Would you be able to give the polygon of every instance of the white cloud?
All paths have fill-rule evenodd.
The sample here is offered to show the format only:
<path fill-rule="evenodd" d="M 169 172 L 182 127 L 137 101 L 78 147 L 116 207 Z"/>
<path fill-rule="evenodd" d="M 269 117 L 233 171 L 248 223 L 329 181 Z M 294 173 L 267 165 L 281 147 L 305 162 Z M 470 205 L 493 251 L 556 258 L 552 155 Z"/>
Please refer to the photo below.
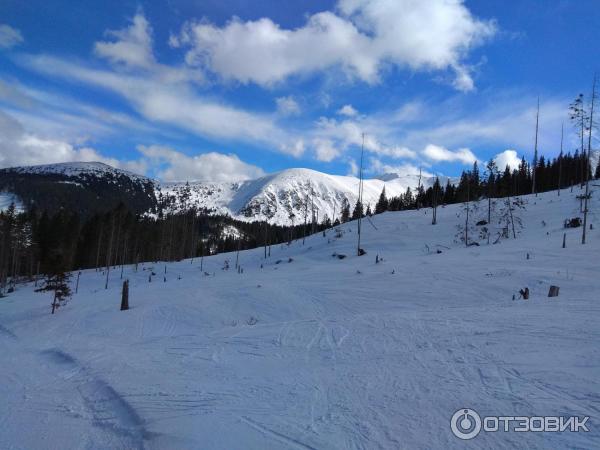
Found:
<path fill-rule="evenodd" d="M 499 171 L 504 171 L 507 165 L 513 170 L 518 168 L 520 164 L 521 160 L 518 156 L 515 150 L 508 149 L 498 154 L 493 158 L 496 163 Z"/>
<path fill-rule="evenodd" d="M 142 161 L 122 161 L 112 158 L 105 157 L 92 148 L 88 147 L 77 147 L 68 142 L 59 139 L 40 136 L 26 131 L 20 122 L 12 116 L 0 111 L 0 167 L 9 167 L 23 165 L 31 165 L 79 161 L 94 161 L 103 162 L 112 166 L 123 168 L 144 174 L 146 167 Z"/>
<path fill-rule="evenodd" d="M 336 148 L 334 142 L 328 139 L 317 138 L 313 140 L 313 145 L 315 153 L 316 158 L 320 161 L 327 162 L 331 161 L 340 155 L 340 149 Z"/>
<path fill-rule="evenodd" d="M 295 148 L 292 143 L 285 145 L 291 139 L 285 131 L 275 125 L 272 117 L 264 114 L 248 112 L 198 95 L 188 83 L 170 83 L 148 76 L 141 76 L 86 68 L 61 59 L 43 55 L 22 58 L 23 62 L 30 68 L 40 72 L 101 87 L 117 93 L 127 99 L 136 110 L 148 120 L 165 123 L 203 136 L 266 143 L 272 147 L 282 149 Z"/>
<path fill-rule="evenodd" d="M 423 155 L 429 159 L 436 162 L 451 162 L 458 161 L 464 164 L 471 164 L 478 160 L 470 149 L 466 148 L 462 148 L 452 151 L 440 146 L 432 144 L 428 144 L 423 151 Z"/>
<path fill-rule="evenodd" d="M 433 174 L 426 171 L 419 167 L 412 164 L 407 164 L 393 165 L 387 164 L 376 158 L 371 158 L 369 167 L 367 171 L 375 175 L 392 174 L 397 174 L 401 176 L 408 175 L 419 175 L 420 172 L 423 177 L 433 177 Z"/>
<path fill-rule="evenodd" d="M 393 129 L 389 127 L 378 120 L 372 120 L 365 117 L 357 119 L 348 119 L 339 121 L 332 118 L 321 117 L 317 122 L 315 128 L 312 132 L 316 140 L 323 141 L 330 141 L 337 150 L 337 155 L 340 155 L 350 147 L 362 148 L 363 144 L 363 132 L 364 134 L 364 151 L 378 154 L 396 159 L 408 158 L 413 159 L 417 157 L 417 153 L 404 146 L 386 145 L 380 141 L 380 136 L 389 137 Z"/>
<path fill-rule="evenodd" d="M 193 180 L 220 181 L 238 181 L 257 178 L 265 174 L 259 167 L 243 162 L 234 154 L 224 154 L 213 152 L 197 155 L 189 156 L 167 147 L 157 146 L 138 146 L 139 158 L 131 160 L 122 160 L 105 156 L 89 146 L 78 146 L 61 139 L 43 136 L 26 131 L 22 124 L 12 116 L 0 111 L 0 167 L 47 164 L 63 162 L 87 162 L 96 161 L 141 174 L 146 174 L 148 170 L 160 168 L 155 174 L 164 181 Z"/>
<path fill-rule="evenodd" d="M 170 83 L 189 82 L 201 84 L 205 81 L 202 73 L 184 66 L 170 66 L 159 63 L 154 56 L 153 49 L 152 28 L 142 12 L 138 12 L 132 19 L 131 23 L 127 28 L 120 30 L 107 30 L 106 35 L 113 40 L 95 42 L 94 51 L 96 55 L 107 60 L 120 69 L 125 68 L 131 71 L 140 71 L 146 75 L 150 74 L 154 78 L 163 83 Z"/>
<path fill-rule="evenodd" d="M 17 45 L 21 44 L 24 40 L 22 35 L 20 31 L 8 25 L 4 24 L 0 24 L 0 49 L 9 49 Z"/>
<path fill-rule="evenodd" d="M 241 161 L 235 154 L 224 154 L 213 152 L 190 156 L 167 147 L 152 145 L 154 146 L 138 146 L 138 150 L 148 161 L 152 166 L 167 165 L 156 174 L 161 179 L 167 181 L 181 181 L 185 180 L 222 182 L 227 181 L 239 181 L 257 178 L 264 175 L 264 171 L 258 167 Z"/>
<path fill-rule="evenodd" d="M 94 49 L 96 54 L 107 59 L 112 62 L 118 64 L 120 63 L 130 67 L 146 68 L 150 68 L 156 64 L 152 51 L 151 27 L 143 14 L 139 13 L 134 16 L 130 26 L 123 30 L 110 30 L 105 33 L 109 36 L 115 38 L 115 41 L 105 42 L 97 42 Z"/>
<path fill-rule="evenodd" d="M 340 0 L 337 5 L 338 14 L 327 11 L 311 15 L 304 26 L 294 29 L 284 29 L 268 18 L 244 22 L 235 17 L 222 27 L 204 21 L 187 23 L 179 35 L 171 39 L 171 45 L 188 47 L 186 61 L 192 66 L 211 71 L 223 79 L 269 86 L 295 75 L 302 75 L 339 67 L 349 75 L 370 83 L 378 82 L 383 66 L 390 64 L 416 71 L 451 70 L 457 75 L 453 85 L 460 90 L 471 90 L 473 86 L 470 70 L 463 62 L 469 52 L 495 33 L 495 22 L 481 20 L 473 16 L 462 0 L 370 0 Z"/>
<path fill-rule="evenodd" d="M 348 104 L 346 104 L 337 111 L 338 114 L 350 117 L 357 116 L 358 112 L 352 105 Z"/>
<path fill-rule="evenodd" d="M 300 107 L 296 100 L 291 96 L 283 97 L 276 98 L 276 102 L 277 110 L 280 114 L 286 116 L 299 115 L 301 111 Z"/>
<path fill-rule="evenodd" d="M 347 162 L 348 162 L 348 175 L 351 176 L 356 176 L 358 175 L 359 169 L 358 165 L 355 160 L 350 158 Z"/>
<path fill-rule="evenodd" d="M 406 128 L 402 136 L 402 142 L 410 148 L 421 148 L 432 142 L 439 143 L 448 148 L 458 147 L 479 148 L 490 146 L 500 146 L 519 150 L 519 153 L 532 154 L 533 150 L 537 98 L 528 93 L 520 91 L 509 90 L 496 92 L 481 98 L 482 102 L 475 107 L 459 98 L 452 98 L 441 104 L 424 107 L 423 120 Z M 568 121 L 567 108 L 569 98 L 541 98 L 540 109 L 540 123 L 539 146 L 541 153 L 548 155 L 555 150 L 560 142 L 561 123 Z M 569 136 L 565 135 L 565 145 L 567 146 Z"/>
<path fill-rule="evenodd" d="M 280 144 L 279 149 L 282 153 L 288 154 L 297 158 L 303 155 L 305 150 L 305 144 L 304 139 L 298 137 L 298 139 L 282 144 Z"/>

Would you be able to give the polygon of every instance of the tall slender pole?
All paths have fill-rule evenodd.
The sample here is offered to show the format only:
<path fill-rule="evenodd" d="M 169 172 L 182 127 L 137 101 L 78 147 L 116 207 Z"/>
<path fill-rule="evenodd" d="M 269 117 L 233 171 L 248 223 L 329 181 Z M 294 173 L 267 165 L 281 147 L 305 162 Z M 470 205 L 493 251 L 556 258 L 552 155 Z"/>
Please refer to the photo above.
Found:
<path fill-rule="evenodd" d="M 590 166 L 589 157 L 591 151 L 592 139 L 592 132 L 594 125 L 593 119 L 595 98 L 596 94 L 596 82 L 597 78 L 595 73 L 594 75 L 590 108 L 589 130 L 588 139 L 588 147 L 587 151 L 585 173 L 586 171 L 586 181 L 584 201 L 584 215 L 582 235 L 582 244 L 586 244 L 586 236 L 587 220 L 588 208 L 589 186 L 589 178 L 587 175 Z"/>
<path fill-rule="evenodd" d="M 564 123 L 562 123 L 561 126 L 561 141 L 559 159 L 559 164 L 558 185 L 558 196 L 560 196 L 562 180 L 562 168 L 563 150 L 564 128 Z"/>
<path fill-rule="evenodd" d="M 365 136 L 363 132 L 362 134 L 361 157 L 360 161 L 359 182 L 359 187 L 358 200 L 359 210 L 358 221 L 357 225 L 358 233 L 357 256 L 361 256 L 360 240 L 361 242 L 361 230 L 362 208 L 362 186 L 363 182 L 362 175 L 363 167 L 364 145 L 364 138 Z"/>
<path fill-rule="evenodd" d="M 536 122 L 535 139 L 534 154 L 532 172 L 532 193 L 537 195 L 536 186 L 536 174 L 538 154 L 538 140 L 539 118 L 539 96 L 538 98 L 537 107 Z"/>
<path fill-rule="evenodd" d="M 468 246 L 468 229 L 469 215 L 470 187 L 470 183 L 467 183 L 467 197 L 466 210 L 465 231 L 465 244 L 467 248 Z"/>
<path fill-rule="evenodd" d="M 422 171 L 420 166 L 419 169 L 419 174 L 418 187 L 416 195 L 416 207 L 418 211 L 420 208 L 419 197 L 421 190 L 421 185 Z"/>

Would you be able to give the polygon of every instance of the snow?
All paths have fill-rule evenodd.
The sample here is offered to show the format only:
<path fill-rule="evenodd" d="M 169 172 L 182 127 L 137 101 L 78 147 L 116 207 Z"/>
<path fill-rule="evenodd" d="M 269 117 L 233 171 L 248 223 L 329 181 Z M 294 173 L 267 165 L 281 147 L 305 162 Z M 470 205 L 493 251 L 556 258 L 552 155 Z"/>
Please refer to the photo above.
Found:
<path fill-rule="evenodd" d="M 266 220 L 272 223 L 284 225 L 298 224 L 304 221 L 305 203 L 309 204 L 308 218 L 309 222 L 313 206 L 320 222 L 325 216 L 339 219 L 344 199 L 348 199 L 352 210 L 357 202 L 359 179 L 355 177 L 331 175 L 309 169 L 297 168 L 282 171 L 254 180 L 232 183 L 197 182 L 157 184 L 159 192 L 165 195 L 171 195 L 177 198 L 189 187 L 190 197 L 188 202 L 177 201 L 172 210 L 179 211 L 191 205 L 201 208 L 206 208 L 217 213 L 226 214 L 241 220 Z M 410 175 L 387 174 L 380 177 L 364 180 L 363 193 L 365 209 L 369 204 L 373 210 L 385 185 L 387 197 L 403 195 L 409 186 L 413 191 L 419 186 L 419 175 Z M 422 177 L 421 184 L 426 188 L 433 184 L 434 179 L 430 177 Z M 440 181 L 444 186 L 448 177 L 440 177 Z"/>
<path fill-rule="evenodd" d="M 253 180 L 238 182 L 209 182 L 205 181 L 179 182 L 161 182 L 98 162 L 72 162 L 44 165 L 16 167 L 1 170 L 25 174 L 54 174 L 66 176 L 72 179 L 58 182 L 84 186 L 76 179 L 102 178 L 109 175 L 111 183 L 118 183 L 116 177 L 127 177 L 136 183 L 151 184 L 154 188 L 157 199 L 166 197 L 172 200 L 167 207 L 167 211 L 176 213 L 188 210 L 192 207 L 207 210 L 211 213 L 231 216 L 239 220 L 252 221 L 266 220 L 273 224 L 286 225 L 297 224 L 304 221 L 305 205 L 308 202 L 320 221 L 326 216 L 330 218 L 340 218 L 343 200 L 347 199 L 353 209 L 357 201 L 359 179 L 351 176 L 337 176 L 302 168 L 288 169 Z M 369 205 L 374 209 L 384 186 L 388 197 L 404 194 L 409 186 L 414 191 L 420 183 L 426 188 L 433 185 L 434 178 L 391 173 L 364 180 L 363 193 L 365 208 Z M 449 177 L 439 177 L 443 186 L 447 183 Z M 157 217 L 153 210 L 146 213 L 149 217 Z M 311 214 L 309 210 L 308 215 L 309 222 Z M 457 179 L 449 179 L 455 183 Z"/>
<path fill-rule="evenodd" d="M 578 188 L 572 194 L 564 189 L 560 197 L 553 192 L 523 198 L 526 207 L 515 212 L 524 223 L 516 239 L 502 239 L 499 244 L 465 247 L 455 238 L 464 219 L 463 204 L 438 209 L 438 225 L 431 226 L 431 209 L 381 214 L 363 222 L 365 256 L 356 257 L 356 223 L 349 223 L 331 231 L 271 249 L 271 257 L 264 261 L 262 248 L 240 252 L 241 275 L 234 269 L 235 253 L 204 258 L 202 274 L 199 259 L 167 264 L 167 282 L 163 282 L 164 262 L 124 268 L 130 283 L 130 310 L 121 313 L 119 268 L 111 271 L 108 291 L 104 289 L 105 273 L 83 270 L 78 293 L 52 317 L 50 313 L 51 294 L 34 293 L 30 283 L 0 301 L 0 399 L 0 448 L 49 448 L 245 449 L 464 448 L 466 444 L 480 448 L 598 448 L 600 441 L 600 353 L 598 252 L 600 223 L 598 198 L 592 198 L 588 244 L 580 245 L 581 228 L 563 230 L 563 219 L 579 215 Z M 458 408 L 473 408 L 482 415 L 567 415 L 590 416 L 588 433 L 481 433 L 470 444 L 451 435 L 449 419 Z M 529 301 L 512 300 L 512 295 L 527 285 L 532 293 Z M 561 286 L 559 298 L 546 298 L 550 284 Z M 482 202 L 472 222 L 486 217 L 486 202 Z M 220 270 L 228 258 L 231 270 Z M 335 253 L 348 255 L 343 260 L 331 256 Z M 560 248 L 565 231 L 567 248 Z M 375 265 L 376 254 L 385 260 Z M 157 273 L 149 284 L 150 271 Z"/>
<path fill-rule="evenodd" d="M 42 165 L 22 166 L 8 168 L 0 170 L 15 172 L 23 174 L 56 174 L 71 177 L 76 177 L 84 175 L 90 176 L 101 177 L 108 175 L 124 175 L 136 181 L 151 181 L 146 177 L 142 176 L 126 170 L 118 169 L 104 163 L 98 162 L 67 162 L 63 163 L 58 163 Z"/>

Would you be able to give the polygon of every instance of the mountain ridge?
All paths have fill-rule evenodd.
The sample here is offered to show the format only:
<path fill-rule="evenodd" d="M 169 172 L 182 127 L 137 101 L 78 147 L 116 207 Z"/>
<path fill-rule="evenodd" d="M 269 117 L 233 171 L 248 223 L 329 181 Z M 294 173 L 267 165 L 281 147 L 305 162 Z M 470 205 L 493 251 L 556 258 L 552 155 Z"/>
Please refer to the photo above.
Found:
<path fill-rule="evenodd" d="M 45 185 L 51 184 L 78 196 L 82 189 L 92 190 L 90 197 L 102 187 L 109 185 L 114 188 L 121 188 L 120 196 L 134 193 L 145 201 L 129 202 L 137 213 L 152 215 L 181 212 L 193 208 L 213 214 L 223 214 L 246 221 L 264 220 L 274 224 L 285 225 L 298 224 L 314 211 L 317 220 L 340 217 L 342 206 L 347 200 L 352 209 L 357 201 L 359 179 L 353 176 L 333 175 L 306 168 L 290 168 L 251 180 L 224 182 L 197 181 L 175 182 L 164 182 L 98 162 L 73 162 L 31 166 L 22 166 L 0 169 L 0 191 L 23 197 L 23 183 L 39 182 Z M 363 203 L 374 208 L 384 186 L 389 197 L 404 194 L 407 188 L 416 189 L 419 182 L 417 175 L 384 174 L 378 177 L 363 180 Z M 422 177 L 421 182 L 425 189 L 433 184 L 434 177 Z M 111 204 L 110 192 L 114 190 L 110 188 L 104 203 Z M 32 202 L 31 198 L 22 198 L 22 203 L 28 205 Z M 445 184 L 449 177 L 440 177 L 440 183 Z M 78 205 L 84 209 L 90 209 L 92 205 Z"/>

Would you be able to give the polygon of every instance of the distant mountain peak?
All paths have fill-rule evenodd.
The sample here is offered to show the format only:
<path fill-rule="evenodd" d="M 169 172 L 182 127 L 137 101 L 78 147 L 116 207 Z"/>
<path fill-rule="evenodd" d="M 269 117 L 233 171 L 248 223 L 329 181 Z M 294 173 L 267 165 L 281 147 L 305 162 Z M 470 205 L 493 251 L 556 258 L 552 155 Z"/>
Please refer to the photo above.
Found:
<path fill-rule="evenodd" d="M 49 175 L 48 182 L 61 184 L 63 192 L 69 186 L 87 190 L 89 199 L 101 195 L 104 205 L 113 204 L 107 196 L 119 197 L 119 201 L 137 195 L 134 205 L 148 205 L 146 210 L 136 210 L 137 213 L 157 214 L 160 210 L 164 214 L 181 212 L 192 208 L 219 214 L 225 214 L 243 220 L 263 220 L 283 225 L 294 223 L 304 219 L 305 214 L 312 215 L 313 208 L 320 222 L 325 216 L 335 219 L 340 216 L 343 204 L 347 201 L 353 209 L 358 197 L 359 178 L 353 176 L 333 175 L 306 168 L 292 168 L 269 174 L 256 179 L 236 182 L 161 182 L 98 162 L 73 162 L 0 169 L 0 182 L 4 176 L 6 187 L 14 182 L 14 174 Z M 406 192 L 407 188 L 415 189 L 420 181 L 418 175 L 404 175 L 396 173 L 387 173 L 374 178 L 365 178 L 363 185 L 363 203 L 374 208 L 384 186 L 388 197 L 398 196 Z M 421 177 L 421 184 L 426 188 L 433 184 L 433 178 Z M 76 197 L 80 195 L 80 189 L 62 194 Z M 93 202 L 86 208 L 93 209 L 97 206 Z M 21 183 L 32 183 L 34 180 L 21 180 Z M 65 201 L 78 202 L 65 197 Z M 30 192 L 26 185 L 24 191 Z"/>

